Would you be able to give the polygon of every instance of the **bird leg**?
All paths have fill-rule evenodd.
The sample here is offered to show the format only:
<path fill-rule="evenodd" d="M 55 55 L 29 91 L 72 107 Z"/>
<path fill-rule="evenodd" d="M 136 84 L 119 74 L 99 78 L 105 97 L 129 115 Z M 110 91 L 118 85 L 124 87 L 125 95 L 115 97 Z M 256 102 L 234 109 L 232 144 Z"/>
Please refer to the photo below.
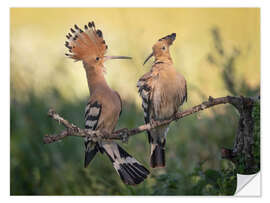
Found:
<path fill-rule="evenodd" d="M 116 131 L 113 132 L 113 134 L 117 134 L 121 139 L 123 143 L 127 143 L 128 142 L 129 134 L 128 135 L 129 129 L 127 128 L 124 128 L 120 129 Z"/>
<path fill-rule="evenodd" d="M 153 128 L 154 128 L 159 125 L 159 121 L 152 119 L 151 118 L 149 123 L 152 129 Z"/>
<path fill-rule="evenodd" d="M 172 115 L 171 120 L 176 121 L 180 118 L 177 117 L 177 111 Z"/>

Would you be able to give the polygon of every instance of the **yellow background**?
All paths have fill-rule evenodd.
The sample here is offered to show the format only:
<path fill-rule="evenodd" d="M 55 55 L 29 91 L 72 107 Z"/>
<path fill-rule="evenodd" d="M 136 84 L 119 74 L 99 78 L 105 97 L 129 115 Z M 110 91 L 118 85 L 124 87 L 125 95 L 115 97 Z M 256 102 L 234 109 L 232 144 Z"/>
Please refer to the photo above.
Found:
<path fill-rule="evenodd" d="M 140 101 L 136 89 L 136 81 L 144 73 L 150 69 L 151 63 L 142 66 L 144 59 L 150 54 L 152 45 L 160 38 L 173 32 L 177 34 L 176 40 L 170 51 L 176 67 L 187 79 L 189 92 L 189 104 L 198 103 L 201 99 L 193 89 L 194 88 L 202 92 L 207 96 L 223 96 L 227 94 L 219 75 L 219 70 L 207 62 L 207 54 L 214 48 L 210 30 L 214 27 L 219 27 L 225 48 L 229 53 L 235 47 L 239 48 L 242 52 L 236 63 L 237 73 L 236 77 L 244 78 L 251 87 L 258 86 L 260 79 L 260 22 L 260 10 L 256 8 L 12 8 L 10 12 L 11 18 L 11 81 L 15 93 L 22 99 L 26 99 L 23 92 L 33 89 L 39 94 L 46 94 L 46 90 L 53 86 L 58 88 L 66 98 L 75 101 L 77 97 L 84 97 L 88 95 L 88 89 L 85 74 L 81 62 L 75 63 L 63 55 L 67 50 L 64 45 L 65 35 L 69 32 L 69 28 L 76 24 L 81 27 L 88 22 L 94 20 L 97 28 L 102 29 L 108 48 L 108 55 L 127 55 L 133 57 L 133 61 L 113 60 L 106 63 L 107 73 L 106 77 L 110 85 L 119 92 L 122 98 L 135 100 L 139 105 Z"/>

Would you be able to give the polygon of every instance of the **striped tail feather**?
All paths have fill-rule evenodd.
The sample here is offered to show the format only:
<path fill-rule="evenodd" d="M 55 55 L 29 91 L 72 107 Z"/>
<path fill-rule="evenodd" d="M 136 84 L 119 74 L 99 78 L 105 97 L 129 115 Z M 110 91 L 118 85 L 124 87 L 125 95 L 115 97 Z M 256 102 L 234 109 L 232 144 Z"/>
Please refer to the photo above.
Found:
<path fill-rule="evenodd" d="M 151 149 L 150 162 L 150 166 L 153 168 L 161 167 L 165 167 L 166 163 L 165 162 L 165 151 L 164 146 L 165 144 L 160 143 L 158 144 L 151 144 Z"/>
<path fill-rule="evenodd" d="M 86 148 L 85 152 L 85 156 L 84 167 L 86 168 L 90 163 L 93 159 L 99 150 L 98 143 L 94 143 L 90 141 L 85 141 L 85 148 Z"/>
<path fill-rule="evenodd" d="M 155 168 L 161 167 L 165 167 L 166 163 L 165 158 L 165 149 L 166 139 L 166 135 L 169 129 L 170 128 L 166 125 L 167 126 L 163 126 L 156 129 L 152 129 L 149 133 L 150 134 L 149 139 L 150 137 L 149 142 L 151 145 L 150 163 L 150 167 Z"/>
<path fill-rule="evenodd" d="M 141 164 L 134 158 L 130 155 L 123 149 L 117 144 L 112 142 L 110 143 L 102 144 L 102 147 L 112 162 L 115 169 L 118 174 L 124 183 L 130 185 L 136 185 L 140 183 L 146 179 L 149 173 L 149 171 Z"/>

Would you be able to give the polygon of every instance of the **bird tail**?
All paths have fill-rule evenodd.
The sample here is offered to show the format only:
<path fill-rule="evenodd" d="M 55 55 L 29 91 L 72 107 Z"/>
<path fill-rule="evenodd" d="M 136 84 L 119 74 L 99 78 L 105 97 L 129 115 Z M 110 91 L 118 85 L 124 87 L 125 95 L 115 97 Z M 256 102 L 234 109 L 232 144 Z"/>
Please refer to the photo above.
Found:
<path fill-rule="evenodd" d="M 131 185 L 135 185 L 140 183 L 146 179 L 149 173 L 149 171 L 140 163 L 134 158 L 130 155 L 122 148 L 117 144 L 112 142 L 108 142 L 106 143 L 102 143 L 102 148 L 113 163 L 113 166 L 120 177 L 125 184 Z"/>
<path fill-rule="evenodd" d="M 103 37 L 102 31 L 98 29 L 96 30 L 94 22 L 89 22 L 88 24 L 84 26 L 84 31 L 75 24 L 74 26 L 75 27 L 70 29 L 71 33 L 66 34 L 67 41 L 65 42 L 65 46 L 67 47 L 70 53 L 66 53 L 65 55 L 77 61 L 82 60 L 87 63 L 87 62 L 92 59 L 88 57 L 94 55 L 101 57 L 103 57 L 107 49 L 107 46 Z"/>
<path fill-rule="evenodd" d="M 148 133 L 150 134 L 149 138 L 149 142 L 151 145 L 150 165 L 153 168 L 161 167 L 165 167 L 166 163 L 165 162 L 165 153 L 166 135 L 167 133 L 169 128 L 167 126 L 166 128 L 162 127 L 154 130 L 152 130 Z"/>
<path fill-rule="evenodd" d="M 93 159 L 99 150 L 99 148 L 98 143 L 96 143 L 89 141 L 86 140 L 85 143 L 85 156 L 84 167 L 86 168 L 90 163 Z"/>
<path fill-rule="evenodd" d="M 165 151 L 164 147 L 165 143 L 165 139 L 163 143 L 155 144 L 151 144 L 151 149 L 150 162 L 150 166 L 153 168 L 161 167 L 165 167 Z"/>

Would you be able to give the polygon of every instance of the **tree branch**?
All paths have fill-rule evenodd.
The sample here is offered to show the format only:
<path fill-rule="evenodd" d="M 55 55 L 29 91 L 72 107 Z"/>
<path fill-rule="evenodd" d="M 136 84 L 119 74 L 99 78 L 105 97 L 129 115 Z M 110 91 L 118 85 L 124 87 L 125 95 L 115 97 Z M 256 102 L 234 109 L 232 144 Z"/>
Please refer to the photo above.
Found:
<path fill-rule="evenodd" d="M 85 137 L 87 136 L 93 139 L 113 139 L 126 141 L 128 137 L 138 134 L 145 131 L 150 130 L 159 126 L 165 125 L 170 123 L 175 120 L 177 120 L 195 113 L 217 105 L 230 103 L 236 107 L 241 106 L 242 100 L 247 100 L 253 104 L 254 99 L 242 97 L 232 97 L 230 96 L 217 98 L 213 98 L 210 96 L 208 100 L 199 105 L 195 106 L 190 109 L 177 113 L 174 117 L 168 120 L 160 121 L 155 121 L 152 125 L 148 124 L 145 124 L 133 129 L 129 130 L 125 128 L 115 131 L 111 134 L 106 132 L 94 131 L 80 128 L 66 120 L 58 114 L 52 109 L 49 110 L 48 115 L 55 120 L 62 124 L 66 129 L 66 130 L 58 134 L 48 135 L 44 135 L 44 143 L 47 144 L 58 141 L 68 136 L 72 136 Z"/>
<path fill-rule="evenodd" d="M 58 114 L 52 109 L 49 110 L 48 115 L 53 119 L 57 121 L 63 125 L 67 129 L 57 134 L 47 135 L 44 136 L 43 141 L 46 144 L 52 143 L 63 139 L 69 136 L 88 137 L 94 141 L 103 140 L 122 140 L 123 142 L 127 142 L 128 138 L 139 133 L 150 130 L 157 127 L 168 124 L 174 121 L 204 110 L 220 104 L 230 104 L 234 106 L 238 111 L 240 115 L 238 128 L 233 149 L 222 148 L 221 151 L 222 158 L 229 159 L 235 163 L 239 162 L 236 159 L 238 155 L 243 154 L 245 158 L 246 169 L 252 168 L 253 163 L 253 159 L 252 148 L 254 142 L 253 139 L 253 128 L 252 109 L 255 101 L 261 98 L 250 98 L 241 96 L 237 97 L 231 96 L 216 98 L 209 96 L 209 100 L 202 103 L 187 110 L 180 112 L 176 113 L 171 119 L 160 121 L 155 121 L 150 124 L 145 124 L 135 128 L 129 130 L 125 128 L 115 131 L 111 134 L 105 131 L 94 131 L 86 129 L 82 129 L 73 124 L 66 120 Z"/>

